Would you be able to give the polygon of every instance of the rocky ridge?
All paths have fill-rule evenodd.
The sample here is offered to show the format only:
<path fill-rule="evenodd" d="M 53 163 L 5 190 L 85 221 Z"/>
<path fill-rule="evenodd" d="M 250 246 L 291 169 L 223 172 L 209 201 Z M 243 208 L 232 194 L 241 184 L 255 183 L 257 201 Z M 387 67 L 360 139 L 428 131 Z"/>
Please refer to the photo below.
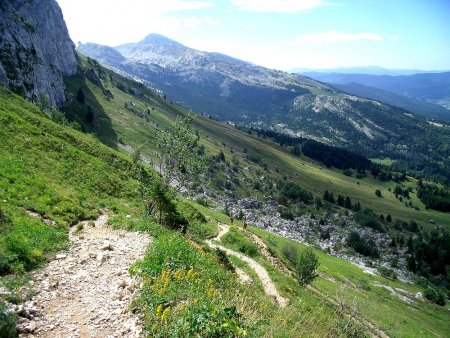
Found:
<path fill-rule="evenodd" d="M 45 95 L 51 104 L 59 107 L 64 104 L 65 99 L 63 76 L 75 74 L 77 70 L 77 63 L 75 55 L 75 47 L 69 36 L 60 7 L 54 0 L 38 0 L 22 1 L 6 0 L 0 2 L 0 82 L 15 92 L 33 101 L 37 101 L 40 94 Z"/>

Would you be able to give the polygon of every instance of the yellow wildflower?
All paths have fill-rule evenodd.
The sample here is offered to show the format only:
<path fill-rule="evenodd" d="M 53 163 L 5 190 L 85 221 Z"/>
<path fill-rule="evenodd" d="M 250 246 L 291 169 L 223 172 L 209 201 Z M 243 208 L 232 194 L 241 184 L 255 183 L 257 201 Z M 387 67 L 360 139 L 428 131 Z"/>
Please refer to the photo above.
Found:
<path fill-rule="evenodd" d="M 174 275 L 174 277 L 175 279 L 180 281 L 181 280 L 183 279 L 183 272 L 180 268 L 180 270 L 177 270 Z"/>
<path fill-rule="evenodd" d="M 161 316 L 161 321 L 165 321 L 166 318 L 169 314 L 171 309 L 169 308 L 171 307 L 167 307 L 163 312 Z"/>
<path fill-rule="evenodd" d="M 159 318 L 160 315 L 163 308 L 162 304 L 159 304 L 156 310 L 157 317 Z"/>

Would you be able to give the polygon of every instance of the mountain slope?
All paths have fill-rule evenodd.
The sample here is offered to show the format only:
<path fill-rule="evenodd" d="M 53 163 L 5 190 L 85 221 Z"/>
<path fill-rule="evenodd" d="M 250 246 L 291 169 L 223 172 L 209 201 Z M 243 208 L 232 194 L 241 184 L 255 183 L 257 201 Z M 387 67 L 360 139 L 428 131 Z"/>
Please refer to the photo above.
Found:
<path fill-rule="evenodd" d="M 237 171 L 214 167 L 215 176 L 208 183 L 208 189 L 224 191 L 224 181 L 238 180 L 235 193 L 247 196 L 254 196 L 253 182 L 263 176 L 269 176 L 274 182 L 286 175 L 289 179 L 303 187 L 318 197 L 322 197 L 326 189 L 337 194 L 347 195 L 380 213 L 391 212 L 392 216 L 407 221 L 415 219 L 425 226 L 429 219 L 434 219 L 441 224 L 450 224 L 447 214 L 425 209 L 419 200 L 414 197 L 413 202 L 421 207 L 419 211 L 409 207 L 396 199 L 392 193 L 387 194 L 388 188 L 394 189 L 395 182 L 383 183 L 369 176 L 361 180 L 343 175 L 341 170 L 328 168 L 305 157 L 292 155 L 289 148 L 283 147 L 268 139 L 261 138 L 238 129 L 232 125 L 219 122 L 203 116 L 197 116 L 193 124 L 199 133 L 201 142 L 209 154 L 216 155 L 223 151 L 228 162 L 237 165 Z M 187 112 L 185 108 L 170 102 L 142 84 L 121 76 L 91 60 L 81 59 L 80 70 L 89 74 L 90 80 L 83 74 L 66 78 L 68 97 L 72 98 L 69 106 L 65 109 L 68 116 L 80 122 L 86 130 L 95 134 L 107 144 L 114 144 L 121 151 L 139 148 L 150 159 L 155 153 L 154 138 L 159 128 L 171 128 L 175 119 Z M 85 121 L 85 113 L 89 104 L 94 112 L 93 122 Z M 76 100 L 76 93 L 81 87 L 86 96 L 84 104 Z M 373 192 L 381 187 L 387 193 L 383 199 L 377 198 Z M 264 193 L 256 192 L 264 200 Z M 221 187 L 214 186 L 221 181 Z M 112 132 L 106 133 L 107 127 Z"/>
<path fill-rule="evenodd" d="M 411 112 L 442 121 L 450 122 L 450 111 L 439 105 L 411 98 L 391 92 L 357 83 L 348 83 L 346 84 L 333 84 L 334 87 L 350 94 L 375 100 L 394 106 L 399 107 Z"/>
<path fill-rule="evenodd" d="M 405 337 L 420 330 L 432 336 L 445 336 L 448 332 L 448 314 L 445 308 L 437 307 L 429 302 L 413 298 L 421 287 L 365 273 L 357 266 L 315 250 L 321 261 L 320 276 L 310 289 L 298 288 L 295 279 L 274 267 L 257 248 L 255 260 L 264 267 L 282 295 L 290 299 L 289 305 L 283 310 L 264 295 L 264 289 L 257 279 L 250 285 L 238 285 L 235 275 L 225 270 L 213 253 L 204 252 L 177 234 L 166 234 L 164 229 L 140 218 L 139 201 L 135 182 L 131 177 L 129 157 L 105 146 L 90 136 L 52 122 L 36 107 L 17 96 L 0 89 L 1 147 L 0 184 L 3 203 L 1 209 L 11 222 L 6 229 L 31 223 L 42 232 L 26 232 L 15 238 L 15 246 L 28 234 L 40 240 L 28 242 L 42 244 L 51 242 L 53 250 L 60 248 L 66 225 L 86 218 L 93 219 L 106 209 L 115 213 L 110 220 L 114 226 L 145 230 L 156 236 L 156 245 L 143 261 L 145 281 L 150 281 L 148 274 L 160 261 L 179 270 L 185 265 L 194 268 L 196 280 L 170 278 L 164 299 L 176 304 L 176 299 L 192 297 L 192 285 L 201 286 L 195 297 L 199 305 L 208 304 L 218 311 L 223 311 L 222 306 L 236 305 L 240 315 L 239 325 L 246 325 L 248 337 L 277 336 L 289 336 L 294 334 L 345 337 L 356 332 L 361 336 L 367 331 L 376 334 L 381 332 L 375 325 L 393 337 Z M 248 151 L 271 152 L 282 159 L 283 150 L 269 142 L 209 119 L 199 118 L 198 127 L 210 150 L 218 146 L 210 136 L 217 133 L 224 140 L 248 147 Z M 288 246 L 290 251 L 304 250 L 304 246 L 250 226 L 251 231 L 257 233 L 283 265 L 293 268 L 282 253 Z M 142 89 L 142 94 L 152 99 L 156 107 L 150 119 L 164 125 L 170 124 L 171 118 L 163 119 L 168 112 L 179 114 L 185 111 Z M 155 334 L 181 319 L 202 318 L 203 308 L 184 308 L 173 305 L 169 321 L 161 322 L 159 316 Z M 211 227 L 215 229 L 218 223 L 228 222 L 227 216 L 191 202 L 180 201 L 208 217 L 210 224 L 199 227 L 192 223 L 192 229 L 204 233 Z M 148 128 L 151 124 L 129 111 L 111 115 L 115 127 L 120 120 L 125 128 L 138 121 L 144 121 L 141 132 L 147 128 L 147 135 L 154 133 L 154 129 Z M 149 324 L 156 312 L 151 302 L 155 292 L 146 292 L 142 294 L 144 302 L 138 302 L 138 310 L 145 313 Z M 45 237 L 44 233 L 55 228 L 25 213 L 24 209 L 34 210 L 48 219 L 55 220 L 60 233 Z M 338 305 L 359 304 L 358 316 L 349 321 Z M 115 89 L 113 99 L 122 102 L 125 96 L 140 104 L 141 100 Z M 311 173 L 320 171 L 315 164 L 306 161 L 293 163 L 291 169 L 312 166 Z M 232 231 L 240 234 L 239 240 L 247 243 L 254 238 L 234 225 Z M 231 261 L 255 278 L 244 262 L 235 259 Z M 88 236 L 92 228 L 88 223 L 78 239 L 84 241 L 83 236 Z M 88 82 L 101 103 L 102 90 L 94 90 L 96 84 Z M 233 237 L 223 238 L 223 242 L 233 250 Z M 124 83 L 135 91 L 140 85 L 123 79 Z M 207 286 L 209 291 L 207 303 L 200 296 Z M 61 283 L 56 295 L 70 285 Z M 71 329 L 81 329 L 77 323 L 69 322 Z M 257 166 L 248 163 L 249 170 L 257 172 Z M 3 227 L 0 236 L 0 249 L 5 235 Z M 0 275 L 0 283 L 8 283 L 7 277 Z M 280 168 L 287 174 L 287 163 Z M 127 136 L 119 127 L 117 134 Z M 266 318 L 263 322 L 253 325 L 260 318 Z M 143 285 L 149 290 L 152 285 L 147 282 Z M 324 169 L 329 178 L 333 171 Z M 227 157 L 232 155 L 224 147 Z M 48 252 L 48 248 L 42 247 L 43 253 Z M 220 312 L 224 318 L 229 312 Z M 118 249 L 117 244 L 112 243 L 112 247 Z M 403 299 L 412 299 L 412 304 Z M 37 251 L 33 251 L 36 260 Z M 66 269 L 65 274 L 72 273 Z"/>
<path fill-rule="evenodd" d="M 392 157 L 397 159 L 418 161 L 423 168 L 425 162 L 440 167 L 443 162 L 448 161 L 448 150 L 445 145 L 450 133 L 450 128 L 441 128 L 438 134 L 436 127 L 428 124 L 425 120 L 399 108 L 344 93 L 327 85 L 302 76 L 268 69 L 215 53 L 208 53 L 191 49 L 167 38 L 152 34 L 140 42 L 119 46 L 114 49 L 93 44 L 82 45 L 77 49 L 82 53 L 102 60 L 107 64 L 145 82 L 148 86 L 162 90 L 168 98 L 195 110 L 222 120 L 227 120 L 264 129 L 275 129 L 284 133 L 316 139 L 326 143 L 342 146 L 370 157 Z M 119 58 L 117 51 L 126 59 Z"/>
<path fill-rule="evenodd" d="M 434 103 L 442 106 L 449 109 L 450 91 L 450 72 L 434 73 L 424 73 L 409 75 L 396 76 L 380 75 L 358 74 L 325 73 L 319 72 L 308 72 L 303 74 L 319 81 L 336 84 L 343 84 L 356 83 L 390 92 L 418 100 Z M 450 114 L 448 111 L 447 118 Z"/>

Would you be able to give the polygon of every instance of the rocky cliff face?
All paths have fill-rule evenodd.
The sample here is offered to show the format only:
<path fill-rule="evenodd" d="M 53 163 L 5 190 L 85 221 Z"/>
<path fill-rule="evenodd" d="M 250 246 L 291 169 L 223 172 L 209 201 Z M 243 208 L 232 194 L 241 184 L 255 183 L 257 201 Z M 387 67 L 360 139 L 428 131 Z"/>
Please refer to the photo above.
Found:
<path fill-rule="evenodd" d="M 65 102 L 63 75 L 73 75 L 77 69 L 77 64 L 75 56 L 75 47 L 69 36 L 61 10 L 55 0 L 0 0 L 0 81 L 14 91 L 35 101 L 41 93 L 45 95 L 53 105 L 62 106 Z"/>

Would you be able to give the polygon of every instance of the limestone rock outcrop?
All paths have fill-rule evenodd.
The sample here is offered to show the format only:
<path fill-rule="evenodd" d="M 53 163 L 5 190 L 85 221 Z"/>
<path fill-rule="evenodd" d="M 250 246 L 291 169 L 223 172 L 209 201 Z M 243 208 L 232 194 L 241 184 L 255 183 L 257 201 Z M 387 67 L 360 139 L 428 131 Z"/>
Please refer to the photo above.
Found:
<path fill-rule="evenodd" d="M 20 94 L 35 102 L 41 93 L 45 95 L 51 104 L 59 107 L 63 105 L 65 100 L 63 76 L 75 74 L 77 70 L 77 64 L 74 44 L 71 40 L 60 8 L 55 0 L 0 0 L 0 82 L 15 92 Z"/>

